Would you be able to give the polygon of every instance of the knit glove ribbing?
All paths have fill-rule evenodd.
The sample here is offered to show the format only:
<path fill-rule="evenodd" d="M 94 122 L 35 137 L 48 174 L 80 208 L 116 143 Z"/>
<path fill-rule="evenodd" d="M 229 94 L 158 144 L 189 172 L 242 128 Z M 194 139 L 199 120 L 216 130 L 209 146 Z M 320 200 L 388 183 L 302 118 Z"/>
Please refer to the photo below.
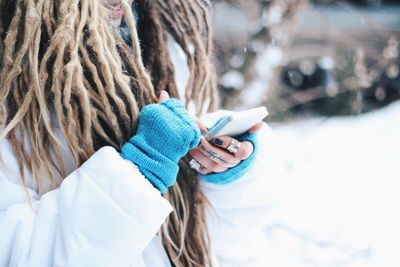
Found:
<path fill-rule="evenodd" d="M 234 137 L 234 138 L 240 142 L 247 141 L 251 142 L 253 146 L 253 151 L 251 155 L 246 159 L 242 161 L 236 166 L 227 170 L 227 171 L 220 173 L 213 173 L 205 175 L 199 175 L 202 179 L 210 183 L 217 184 L 221 185 L 230 183 L 237 180 L 245 174 L 249 170 L 253 163 L 258 150 L 257 133 L 247 133 Z"/>
<path fill-rule="evenodd" d="M 195 148 L 200 143 L 200 131 L 195 121 L 187 112 L 181 102 L 176 99 L 169 99 L 158 104 L 153 104 L 145 106 L 141 111 L 139 115 L 137 133 L 122 147 L 121 152 L 122 157 L 131 161 L 137 165 L 142 173 L 151 183 L 155 187 L 163 194 L 176 182 L 176 178 L 179 170 L 179 160 L 191 149 Z"/>

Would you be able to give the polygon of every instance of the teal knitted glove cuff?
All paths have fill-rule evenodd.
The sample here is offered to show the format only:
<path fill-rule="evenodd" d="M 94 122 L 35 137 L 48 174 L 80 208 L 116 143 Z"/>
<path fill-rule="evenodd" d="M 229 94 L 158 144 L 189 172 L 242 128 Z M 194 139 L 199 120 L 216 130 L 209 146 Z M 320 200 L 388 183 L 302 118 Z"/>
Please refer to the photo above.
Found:
<path fill-rule="evenodd" d="M 170 99 L 157 104 L 146 105 L 139 113 L 137 134 L 132 137 L 121 149 L 121 156 L 131 161 L 137 165 L 142 173 L 161 193 L 165 193 L 175 182 L 179 169 L 179 160 L 191 149 L 197 146 L 200 141 L 200 131 L 195 121 L 187 112 L 181 102 L 175 99 Z"/>
<path fill-rule="evenodd" d="M 241 142 L 248 141 L 252 143 L 254 149 L 252 154 L 246 159 L 241 162 L 236 166 L 227 170 L 227 171 L 220 173 L 215 173 L 204 175 L 199 175 L 202 179 L 210 183 L 222 185 L 227 184 L 239 179 L 241 177 L 249 170 L 253 163 L 256 155 L 258 151 L 258 147 L 257 134 L 255 133 L 247 133 L 234 137 L 234 138 Z"/>

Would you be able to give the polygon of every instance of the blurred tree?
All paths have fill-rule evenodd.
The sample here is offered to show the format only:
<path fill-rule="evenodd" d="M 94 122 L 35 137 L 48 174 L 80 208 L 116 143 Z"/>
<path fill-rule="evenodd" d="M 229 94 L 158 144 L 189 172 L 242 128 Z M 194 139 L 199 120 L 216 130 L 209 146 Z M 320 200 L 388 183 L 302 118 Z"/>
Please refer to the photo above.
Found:
<path fill-rule="evenodd" d="M 399 37 L 395 26 L 387 27 L 382 25 L 374 19 L 388 10 L 394 13 L 386 19 L 399 22 L 392 8 L 382 9 L 388 1 L 347 1 L 315 0 L 310 3 L 305 0 L 264 1 L 258 0 L 233 0 L 229 1 L 215 1 L 215 38 L 222 104 L 226 108 L 243 109 L 267 103 L 272 119 L 279 120 L 307 114 L 316 115 L 337 115 L 356 114 L 380 107 L 400 98 L 399 51 Z M 300 18 L 302 22 L 300 30 L 295 34 Z"/>
<path fill-rule="evenodd" d="M 273 87 L 278 80 L 279 70 L 285 60 L 284 56 L 294 33 L 296 24 L 302 9 L 307 5 L 308 0 L 273 0 L 269 1 L 257 0 L 232 0 L 228 1 L 215 1 L 214 10 L 215 43 L 218 67 L 220 77 L 220 87 L 222 106 L 228 108 L 243 109 L 261 104 L 265 99 L 267 89 Z"/>

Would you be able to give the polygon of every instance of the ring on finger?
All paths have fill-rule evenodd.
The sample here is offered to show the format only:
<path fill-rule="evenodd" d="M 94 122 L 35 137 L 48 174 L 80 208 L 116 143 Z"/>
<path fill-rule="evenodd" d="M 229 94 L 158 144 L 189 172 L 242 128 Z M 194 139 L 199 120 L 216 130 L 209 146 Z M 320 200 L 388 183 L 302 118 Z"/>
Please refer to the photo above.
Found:
<path fill-rule="evenodd" d="M 192 158 L 189 162 L 190 167 L 198 172 L 202 172 L 200 171 L 204 170 L 204 168 L 197 160 L 193 159 Z"/>
<path fill-rule="evenodd" d="M 235 139 L 232 139 L 228 147 L 227 148 L 228 151 L 233 154 L 237 153 L 240 148 L 241 144 L 240 142 Z"/>

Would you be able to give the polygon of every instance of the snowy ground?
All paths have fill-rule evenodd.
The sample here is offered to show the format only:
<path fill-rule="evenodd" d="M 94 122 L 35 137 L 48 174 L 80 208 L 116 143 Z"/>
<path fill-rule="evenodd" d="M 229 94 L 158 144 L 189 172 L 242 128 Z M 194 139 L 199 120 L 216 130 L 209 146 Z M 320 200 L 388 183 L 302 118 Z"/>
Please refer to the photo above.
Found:
<path fill-rule="evenodd" d="M 275 213 L 271 217 L 271 222 L 266 231 L 268 239 L 270 266 L 279 267 L 301 267 L 306 266 L 331 267 L 383 267 L 400 266 L 400 252 L 398 243 L 400 236 L 400 101 L 381 110 L 355 117 L 306 120 L 287 125 L 271 125 L 275 133 L 270 142 L 271 150 L 269 154 L 270 184 L 269 193 L 274 195 L 279 204 Z"/>

